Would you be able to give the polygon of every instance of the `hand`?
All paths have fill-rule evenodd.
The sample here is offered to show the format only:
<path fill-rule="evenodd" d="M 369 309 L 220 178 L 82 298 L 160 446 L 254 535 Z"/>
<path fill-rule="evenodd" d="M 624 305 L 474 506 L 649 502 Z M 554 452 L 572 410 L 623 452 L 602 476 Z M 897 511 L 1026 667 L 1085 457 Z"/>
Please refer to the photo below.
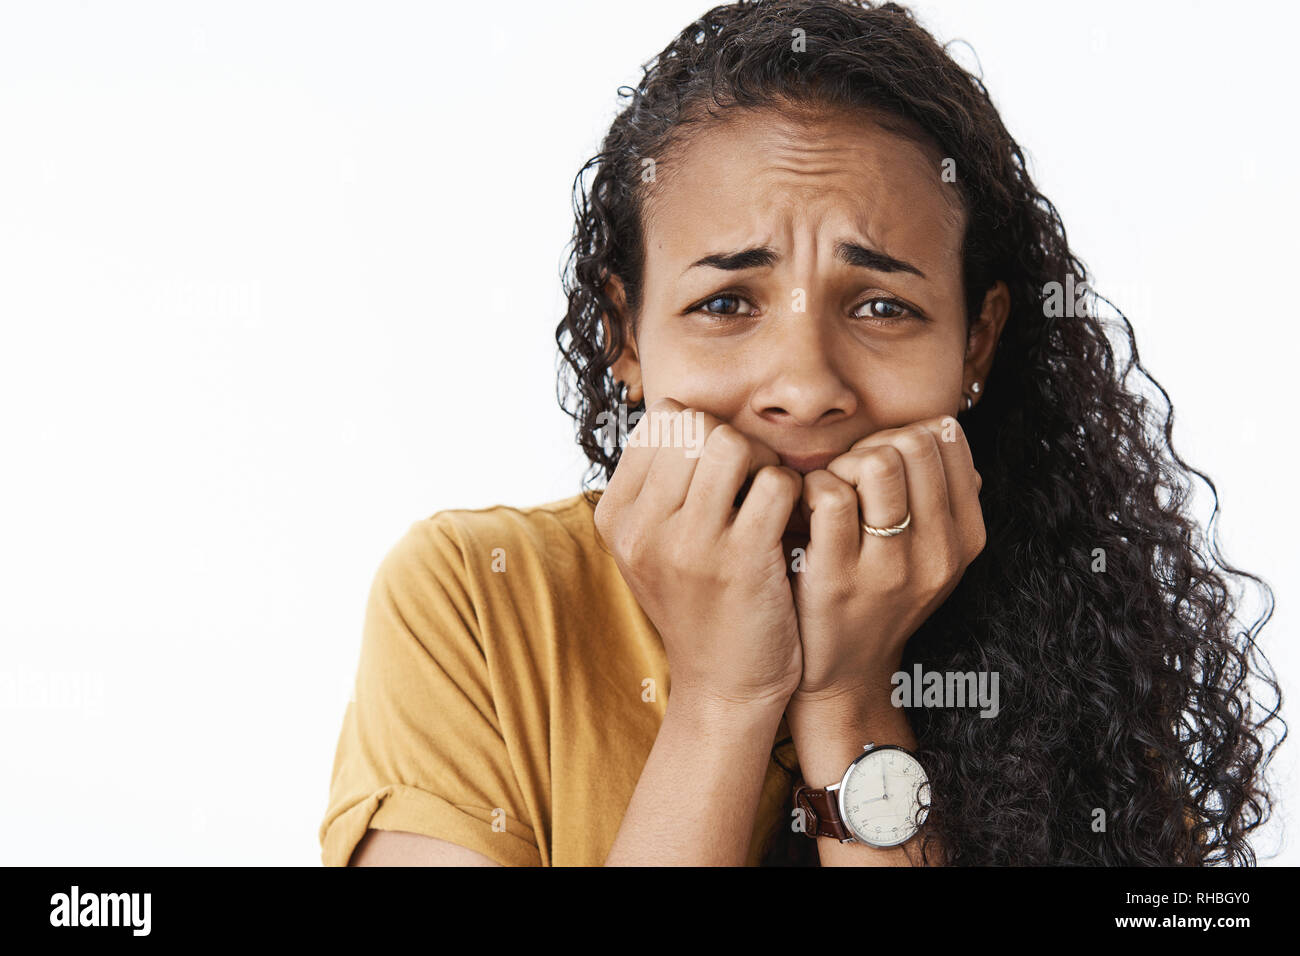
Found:
<path fill-rule="evenodd" d="M 798 501 L 802 485 L 800 473 L 780 465 L 777 453 L 715 418 L 666 398 L 655 402 L 635 427 L 618 465 L 595 510 L 595 523 L 636 599 L 660 633 L 669 662 L 673 695 L 684 692 L 727 702 L 785 704 L 800 679 L 802 656 L 792 590 L 787 574 L 781 534 Z M 683 414 L 704 427 L 694 435 L 693 449 L 650 443 L 648 436 L 689 434 L 676 429 Z M 733 505 L 747 478 L 753 481 L 739 509 Z"/>
<path fill-rule="evenodd" d="M 944 416 L 869 435 L 823 469 L 805 474 L 801 502 L 811 529 L 806 552 L 806 570 L 792 574 L 803 652 L 803 675 L 792 702 L 879 693 L 899 666 L 906 641 L 949 595 L 968 566 L 985 546 L 985 529 L 977 493 L 982 485 L 963 432 L 954 417 Z M 909 528 L 891 538 L 868 535 L 860 526 L 889 527 L 901 523 L 911 510 Z"/>

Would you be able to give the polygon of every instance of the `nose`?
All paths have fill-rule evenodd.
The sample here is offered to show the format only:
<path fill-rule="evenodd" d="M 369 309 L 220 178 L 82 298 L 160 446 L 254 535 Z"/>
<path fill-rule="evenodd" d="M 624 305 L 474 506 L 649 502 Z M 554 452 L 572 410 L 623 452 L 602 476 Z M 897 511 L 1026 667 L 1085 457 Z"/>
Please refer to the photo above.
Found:
<path fill-rule="evenodd" d="M 770 350 L 770 363 L 761 386 L 752 394 L 751 405 L 756 414 L 777 424 L 809 426 L 828 423 L 852 416 L 857 411 L 857 399 L 854 391 L 837 370 L 833 358 L 834 345 L 825 327 L 813 311 L 798 313 L 788 313 L 772 324 L 772 338 L 766 344 Z"/>

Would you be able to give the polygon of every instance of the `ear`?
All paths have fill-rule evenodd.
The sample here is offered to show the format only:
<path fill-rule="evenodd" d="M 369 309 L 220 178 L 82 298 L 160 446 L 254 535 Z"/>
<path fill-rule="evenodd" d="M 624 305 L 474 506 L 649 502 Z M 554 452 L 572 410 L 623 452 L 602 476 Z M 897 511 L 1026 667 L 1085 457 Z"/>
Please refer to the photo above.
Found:
<path fill-rule="evenodd" d="M 1010 296 L 1005 282 L 1000 280 L 986 292 L 979 317 L 971 326 L 969 331 L 963 370 L 963 391 L 968 390 L 972 382 L 979 382 L 982 390 L 972 396 L 977 403 L 988 380 L 996 348 L 1010 311 Z"/>
<path fill-rule="evenodd" d="M 642 400 L 643 392 L 641 369 L 631 321 L 628 315 L 624 285 L 620 277 L 614 274 L 607 282 L 604 289 L 605 295 L 613 301 L 616 311 L 614 317 L 602 311 L 602 321 L 607 342 L 612 340 L 611 321 L 618 322 L 623 332 L 623 347 L 610 367 L 616 381 L 626 382 L 628 386 L 627 401 L 628 405 L 636 405 Z"/>

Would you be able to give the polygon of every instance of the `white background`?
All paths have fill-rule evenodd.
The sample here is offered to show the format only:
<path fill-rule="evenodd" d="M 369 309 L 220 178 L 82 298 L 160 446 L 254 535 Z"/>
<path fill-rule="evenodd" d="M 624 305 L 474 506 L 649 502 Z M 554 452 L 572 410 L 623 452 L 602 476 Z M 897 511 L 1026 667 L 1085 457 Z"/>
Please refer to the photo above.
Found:
<path fill-rule="evenodd" d="M 570 183 L 615 114 L 617 89 L 707 5 L 689 0 L 495 3 L 484 7 L 396 3 L 7 3 L 0 7 L 0 734 L 4 864 L 316 864 L 337 735 L 352 685 L 366 593 L 380 558 L 413 521 L 444 508 L 534 504 L 575 494 L 584 464 L 554 397 L 554 328 L 564 308 L 558 273 L 571 232 Z M 1272 583 L 1280 605 L 1263 638 L 1287 688 L 1297 692 L 1296 432 L 1296 243 L 1295 8 L 1184 2 L 967 2 L 920 3 L 919 18 L 941 38 L 969 40 L 1009 129 L 1029 152 L 1038 184 L 1062 211 L 1072 245 L 1135 324 L 1142 357 L 1176 404 L 1175 448 L 1218 483 L 1224 556 Z M 1300 863 L 1280 818 L 1255 845 L 1276 862 Z M 1293 743 L 1274 766 L 1284 800 L 1295 797 Z"/>

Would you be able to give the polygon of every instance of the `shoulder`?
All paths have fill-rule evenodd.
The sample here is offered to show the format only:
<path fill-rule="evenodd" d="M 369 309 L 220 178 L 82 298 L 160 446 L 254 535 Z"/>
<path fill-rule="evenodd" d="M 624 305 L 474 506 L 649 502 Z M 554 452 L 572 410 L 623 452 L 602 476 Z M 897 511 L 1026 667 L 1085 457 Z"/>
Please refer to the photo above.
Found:
<path fill-rule="evenodd" d="M 581 493 L 562 499 L 532 506 L 519 507 L 502 505 L 473 509 L 445 509 L 413 523 L 406 536 L 409 547 L 451 544 L 467 557 L 498 549 L 542 552 L 599 546 L 594 523 L 594 504 L 600 496 L 598 492 L 589 497 Z"/>
<path fill-rule="evenodd" d="M 519 507 L 503 505 L 469 509 L 445 509 L 413 522 L 384 558 L 386 575 L 406 579 L 436 577 L 446 585 L 451 578 L 462 582 L 471 590 L 489 575 L 500 581 L 518 584 L 567 576 L 585 566 L 602 563 L 609 555 L 594 527 L 594 507 L 600 493 L 594 491 L 536 505 Z M 500 575 L 505 569 L 523 574 Z"/>
<path fill-rule="evenodd" d="M 526 507 L 499 505 L 476 509 L 448 509 L 437 512 L 417 524 L 425 523 L 465 544 L 475 544 L 497 539 L 539 542 L 557 535 L 585 540 L 594 536 L 594 503 L 600 493 L 594 493 L 590 502 L 586 495 L 580 493 L 563 499 Z"/>

